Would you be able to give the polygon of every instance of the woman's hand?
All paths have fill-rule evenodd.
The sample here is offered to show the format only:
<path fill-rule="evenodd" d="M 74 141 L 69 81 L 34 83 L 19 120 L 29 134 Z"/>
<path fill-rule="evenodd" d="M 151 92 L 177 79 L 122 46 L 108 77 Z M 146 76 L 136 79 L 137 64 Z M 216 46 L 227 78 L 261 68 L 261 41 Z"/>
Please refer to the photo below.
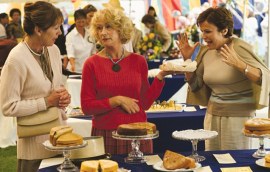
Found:
<path fill-rule="evenodd" d="M 231 66 L 236 68 L 241 69 L 245 68 L 245 63 L 242 61 L 240 59 L 238 55 L 234 49 L 233 47 L 233 43 L 232 43 L 228 46 L 226 43 L 222 48 L 221 46 L 220 54 L 221 54 L 223 58 L 222 61 Z"/>
<path fill-rule="evenodd" d="M 128 97 L 124 96 L 115 96 L 110 99 L 110 102 L 113 107 L 119 106 L 128 113 L 131 114 L 132 114 L 136 113 L 140 111 L 139 105 L 137 104 L 138 100 Z"/>
<path fill-rule="evenodd" d="M 184 59 L 184 60 L 191 59 L 191 57 L 194 52 L 196 48 L 199 44 L 199 42 L 197 42 L 193 45 L 195 46 L 190 46 L 188 42 L 187 34 L 185 33 L 183 33 L 178 35 L 178 41 L 176 41 L 176 43 Z"/>
<path fill-rule="evenodd" d="M 70 103 L 71 101 L 71 97 L 67 90 L 63 87 L 63 88 L 60 89 L 56 91 L 59 95 L 60 93 L 60 98 L 59 100 L 58 107 L 62 109 L 66 108 Z"/>

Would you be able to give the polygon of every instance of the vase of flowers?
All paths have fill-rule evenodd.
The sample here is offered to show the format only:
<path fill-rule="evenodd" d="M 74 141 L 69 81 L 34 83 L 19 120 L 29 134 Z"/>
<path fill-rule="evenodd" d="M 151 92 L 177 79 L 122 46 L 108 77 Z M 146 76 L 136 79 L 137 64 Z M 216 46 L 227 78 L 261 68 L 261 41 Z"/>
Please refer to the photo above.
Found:
<path fill-rule="evenodd" d="M 157 38 L 157 35 L 154 33 L 148 33 L 148 34 L 144 36 L 142 40 L 138 46 L 138 49 L 141 55 L 143 55 L 147 60 L 151 60 L 158 59 L 161 57 L 159 55 L 162 49 L 162 46 L 160 42 Z"/>

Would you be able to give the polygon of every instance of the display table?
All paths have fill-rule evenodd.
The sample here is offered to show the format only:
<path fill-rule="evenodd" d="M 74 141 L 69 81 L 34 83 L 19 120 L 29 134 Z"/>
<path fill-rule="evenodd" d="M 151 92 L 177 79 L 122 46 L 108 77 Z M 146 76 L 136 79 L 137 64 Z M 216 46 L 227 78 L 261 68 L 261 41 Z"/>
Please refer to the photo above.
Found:
<path fill-rule="evenodd" d="M 177 91 L 181 89 L 185 83 L 184 79 L 184 75 L 175 75 L 171 78 L 165 78 L 165 85 L 162 92 L 158 98 L 157 100 L 163 101 L 164 100 L 169 100 Z M 70 106 L 75 107 L 80 107 L 81 105 L 80 101 L 81 85 L 81 79 L 68 78 L 67 81 L 67 89 L 68 91 L 71 95 L 71 101 Z M 151 84 L 154 78 L 149 78 L 149 81 Z M 180 94 L 179 96 L 181 96 Z M 185 96 L 184 94 L 183 96 Z"/>
<path fill-rule="evenodd" d="M 252 157 L 252 155 L 255 150 L 227 150 L 223 151 L 208 151 L 204 152 L 204 151 L 197 152 L 201 155 L 205 156 L 206 160 L 201 162 L 202 166 L 210 166 L 211 170 L 214 172 L 221 172 L 220 168 L 233 167 L 240 167 L 249 166 L 252 170 L 254 172 L 269 172 L 269 168 L 262 167 L 255 164 L 256 159 Z M 131 170 L 133 172 L 153 172 L 155 171 L 151 165 L 147 165 L 146 163 L 140 164 L 128 164 L 124 162 L 124 157 L 126 157 L 126 155 L 116 155 L 111 157 L 111 159 L 118 162 L 120 168 L 121 167 Z M 214 154 L 224 154 L 229 152 L 231 156 L 235 159 L 236 163 L 234 164 L 219 164 L 218 162 L 213 155 Z M 54 166 L 43 168 L 38 171 L 40 172 L 57 172 L 56 167 L 60 165 L 54 165 Z M 189 152 L 181 152 L 182 154 L 186 156 L 190 154 Z M 161 159 L 163 158 L 164 151 L 163 153 L 158 154 Z"/>

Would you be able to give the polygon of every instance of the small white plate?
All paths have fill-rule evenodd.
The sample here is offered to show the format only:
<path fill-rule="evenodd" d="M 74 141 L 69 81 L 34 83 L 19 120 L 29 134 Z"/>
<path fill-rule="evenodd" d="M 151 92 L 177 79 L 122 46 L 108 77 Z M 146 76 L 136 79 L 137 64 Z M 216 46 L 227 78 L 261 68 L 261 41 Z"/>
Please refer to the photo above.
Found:
<path fill-rule="evenodd" d="M 270 168 L 270 163 L 266 163 L 264 158 L 256 160 L 256 162 L 255 163 L 260 166 L 262 167 L 269 168 Z"/>
<path fill-rule="evenodd" d="M 165 169 L 163 165 L 163 161 L 160 161 L 153 165 L 153 167 L 155 170 L 167 172 L 186 172 L 193 171 L 201 167 L 201 164 L 199 163 L 195 163 L 196 167 L 191 169 L 187 169 L 181 168 L 182 169 L 169 170 Z"/>

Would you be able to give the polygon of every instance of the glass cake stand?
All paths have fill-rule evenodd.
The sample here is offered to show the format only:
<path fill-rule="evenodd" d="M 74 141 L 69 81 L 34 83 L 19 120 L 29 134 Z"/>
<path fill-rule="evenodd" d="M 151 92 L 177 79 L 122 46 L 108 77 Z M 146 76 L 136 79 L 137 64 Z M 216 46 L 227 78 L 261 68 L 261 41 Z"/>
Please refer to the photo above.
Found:
<path fill-rule="evenodd" d="M 43 144 L 47 150 L 54 151 L 62 151 L 63 153 L 64 160 L 63 163 L 56 169 L 60 172 L 79 172 L 79 169 L 74 165 L 70 159 L 70 151 L 73 150 L 85 147 L 86 145 L 87 147 L 88 142 L 84 141 L 83 140 L 83 144 L 74 146 L 65 147 L 61 147 L 53 146 L 50 142 L 49 140 L 48 140 L 43 143 Z"/>
<path fill-rule="evenodd" d="M 132 151 L 127 155 L 129 156 L 125 158 L 125 162 L 127 163 L 136 164 L 141 163 L 145 163 L 146 161 L 145 156 L 144 158 L 143 152 L 140 151 L 140 140 L 147 140 L 157 138 L 159 135 L 159 131 L 155 131 L 157 132 L 153 134 L 144 135 L 140 136 L 132 136 L 120 135 L 115 131 L 112 132 L 112 137 L 116 139 L 125 140 L 131 140 Z"/>
<path fill-rule="evenodd" d="M 252 156 L 255 158 L 264 158 L 266 154 L 270 153 L 269 152 L 265 150 L 264 143 L 264 138 L 270 138 L 270 135 L 268 134 L 263 135 L 249 134 L 244 132 L 244 128 L 242 132 L 245 136 L 253 138 L 258 138 L 259 140 L 259 147 L 256 152 L 254 152 Z"/>
<path fill-rule="evenodd" d="M 197 150 L 197 145 L 198 141 L 204 140 L 211 139 L 217 136 L 219 134 L 215 131 L 203 130 L 204 129 L 193 130 L 189 129 L 191 130 L 174 131 L 172 134 L 172 137 L 179 140 L 186 140 L 191 141 L 192 145 L 192 154 L 189 156 L 187 157 L 193 158 L 196 162 L 200 162 L 205 160 L 205 157 L 203 156 L 198 155 Z"/>

